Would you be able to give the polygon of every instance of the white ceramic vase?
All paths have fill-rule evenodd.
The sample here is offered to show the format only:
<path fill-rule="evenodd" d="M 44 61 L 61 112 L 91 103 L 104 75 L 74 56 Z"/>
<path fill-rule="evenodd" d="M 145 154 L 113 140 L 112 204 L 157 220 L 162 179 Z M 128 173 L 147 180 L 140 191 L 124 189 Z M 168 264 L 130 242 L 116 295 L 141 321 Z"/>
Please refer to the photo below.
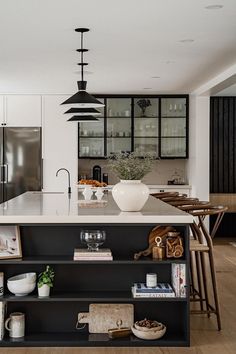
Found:
<path fill-rule="evenodd" d="M 123 211 L 140 211 L 143 207 L 147 200 L 149 196 L 149 188 L 139 180 L 120 180 L 120 182 L 115 185 L 112 190 L 112 195 L 119 208 Z"/>
<path fill-rule="evenodd" d="M 44 284 L 40 287 L 38 287 L 38 296 L 41 297 L 49 297 L 50 293 L 50 287 L 46 284 Z"/>

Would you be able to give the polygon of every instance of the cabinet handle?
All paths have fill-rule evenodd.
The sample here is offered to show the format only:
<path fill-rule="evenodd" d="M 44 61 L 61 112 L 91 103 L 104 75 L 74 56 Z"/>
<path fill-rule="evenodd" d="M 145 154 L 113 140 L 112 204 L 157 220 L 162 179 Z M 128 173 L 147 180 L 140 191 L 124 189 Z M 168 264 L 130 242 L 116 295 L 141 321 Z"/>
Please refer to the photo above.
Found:
<path fill-rule="evenodd" d="M 2 166 L 4 170 L 4 179 L 2 183 L 6 184 L 7 182 L 8 184 L 8 166 L 9 165 L 6 164 L 2 165 Z"/>
<path fill-rule="evenodd" d="M 3 173 L 4 165 L 0 165 L 0 184 L 3 184 L 4 182 L 2 176 L 3 178 Z"/>

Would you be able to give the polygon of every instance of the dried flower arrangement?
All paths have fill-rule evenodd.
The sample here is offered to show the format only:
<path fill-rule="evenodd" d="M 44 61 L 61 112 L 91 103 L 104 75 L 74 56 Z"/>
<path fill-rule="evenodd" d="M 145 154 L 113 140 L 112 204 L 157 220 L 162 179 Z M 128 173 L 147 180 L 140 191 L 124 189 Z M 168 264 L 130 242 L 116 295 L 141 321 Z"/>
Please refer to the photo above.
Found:
<path fill-rule="evenodd" d="M 134 152 L 133 151 L 132 153 L 119 153 L 115 154 L 110 157 L 109 166 L 114 173 L 122 180 L 140 180 L 148 173 L 152 170 L 153 165 L 156 158 L 155 154 L 146 153 L 141 156 Z"/>

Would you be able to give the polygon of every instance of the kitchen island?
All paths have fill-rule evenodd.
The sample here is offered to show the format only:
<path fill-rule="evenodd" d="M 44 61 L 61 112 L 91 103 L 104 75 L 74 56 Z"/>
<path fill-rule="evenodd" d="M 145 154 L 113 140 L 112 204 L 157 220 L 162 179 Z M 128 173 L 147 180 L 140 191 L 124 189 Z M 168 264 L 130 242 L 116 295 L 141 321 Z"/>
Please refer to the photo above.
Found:
<path fill-rule="evenodd" d="M 18 297 L 8 294 L 6 286 L 2 300 L 7 302 L 7 314 L 17 311 L 24 312 L 26 316 L 26 334 L 23 340 L 13 341 L 6 335 L 0 343 L 1 346 L 83 346 L 126 346 L 144 347 L 149 346 L 189 346 L 189 282 L 188 278 L 189 254 L 188 226 L 192 221 L 192 216 L 150 196 L 142 211 L 138 212 L 121 212 L 112 199 L 111 193 L 107 193 L 103 198 L 101 203 L 93 202 L 85 206 L 81 193 L 76 191 L 70 196 L 63 193 L 29 192 L 0 205 L 0 224 L 5 225 L 19 225 L 22 245 L 22 259 L 0 260 L 0 268 L 6 279 L 13 275 L 28 272 L 40 273 L 49 263 L 54 269 L 56 276 L 50 298 L 38 298 L 36 291 L 28 296 Z M 106 303 L 133 304 L 135 321 L 145 318 L 155 319 L 167 325 L 167 331 L 162 339 L 150 341 L 141 340 L 132 335 L 130 337 L 110 340 L 106 334 L 90 334 L 87 327 L 80 330 L 76 330 L 77 317 L 79 312 L 88 312 L 89 304 L 94 303 Z M 170 298 L 133 298 L 130 290 L 133 282 L 145 282 L 146 273 L 157 273 L 158 282 L 171 283 L 171 271 L 172 263 L 186 265 L 187 296 Z M 135 261 L 133 254 L 148 247 L 148 234 L 157 225 L 171 225 L 182 234 L 184 245 L 184 256 L 179 259 L 166 259 L 162 261 L 156 261 L 148 257 Z M 97 229 L 106 231 L 106 240 L 103 247 L 112 249 L 113 261 L 73 261 L 74 248 L 81 247 L 80 240 L 80 231 L 84 229 Z"/>

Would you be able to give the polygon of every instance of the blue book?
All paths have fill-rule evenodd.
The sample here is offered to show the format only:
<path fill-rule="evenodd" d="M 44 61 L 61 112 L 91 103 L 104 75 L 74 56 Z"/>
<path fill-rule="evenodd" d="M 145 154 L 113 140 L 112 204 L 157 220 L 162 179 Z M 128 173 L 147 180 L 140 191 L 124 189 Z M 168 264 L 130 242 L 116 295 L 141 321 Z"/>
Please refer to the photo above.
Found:
<path fill-rule="evenodd" d="M 173 291 L 173 289 L 169 283 L 158 283 L 156 287 L 145 287 L 147 286 L 143 283 L 134 283 L 134 291 L 137 293 L 172 293 Z"/>

